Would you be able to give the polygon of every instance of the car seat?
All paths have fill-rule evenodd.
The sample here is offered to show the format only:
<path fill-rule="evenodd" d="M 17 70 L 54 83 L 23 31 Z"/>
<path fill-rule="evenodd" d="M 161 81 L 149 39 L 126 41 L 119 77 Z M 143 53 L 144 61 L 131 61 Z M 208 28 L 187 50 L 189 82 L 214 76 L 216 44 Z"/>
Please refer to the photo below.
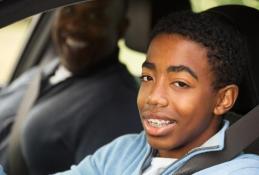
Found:
<path fill-rule="evenodd" d="M 164 1 L 150 0 L 128 0 L 129 4 L 128 9 L 128 17 L 130 21 L 130 23 L 129 27 L 125 36 L 125 40 L 126 46 L 130 48 L 131 49 L 141 52 L 146 53 L 150 33 L 152 28 L 159 18 L 168 14 L 171 12 L 176 11 L 187 9 L 190 9 L 190 1 L 174 0 L 173 3 L 169 0 Z"/>
<path fill-rule="evenodd" d="M 258 24 L 259 18 L 259 11 L 253 8 L 248 7 L 239 5 L 224 5 L 226 6 L 221 6 L 210 9 L 211 12 L 219 14 L 223 16 L 232 23 L 237 26 L 246 39 L 246 45 L 243 46 L 247 48 L 246 58 L 248 63 L 245 73 L 244 80 L 241 85 L 240 88 L 239 96 L 232 110 L 233 112 L 244 115 L 254 108 L 255 106 L 259 104 L 259 61 L 259 22 Z M 246 150 L 247 152 L 251 152 L 259 154 L 259 139 L 248 148 Z"/>

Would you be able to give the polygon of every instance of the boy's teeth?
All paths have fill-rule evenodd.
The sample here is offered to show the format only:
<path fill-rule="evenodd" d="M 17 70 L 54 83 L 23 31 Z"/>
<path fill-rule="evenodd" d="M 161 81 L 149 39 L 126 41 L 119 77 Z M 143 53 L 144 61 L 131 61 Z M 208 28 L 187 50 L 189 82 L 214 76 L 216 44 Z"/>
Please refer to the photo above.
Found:
<path fill-rule="evenodd" d="M 149 119 L 147 120 L 148 122 L 151 126 L 159 128 L 162 127 L 169 125 L 171 122 L 169 120 L 165 120 L 153 119 Z"/>

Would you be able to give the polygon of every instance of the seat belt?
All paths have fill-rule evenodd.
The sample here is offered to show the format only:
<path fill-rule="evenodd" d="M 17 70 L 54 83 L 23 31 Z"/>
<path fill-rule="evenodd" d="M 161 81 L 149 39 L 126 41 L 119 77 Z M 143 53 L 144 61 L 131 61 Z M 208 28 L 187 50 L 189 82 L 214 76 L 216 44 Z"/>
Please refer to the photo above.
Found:
<path fill-rule="evenodd" d="M 20 142 L 22 126 L 26 118 L 29 111 L 33 105 L 38 96 L 40 87 L 41 79 L 41 70 L 40 68 L 36 68 L 35 76 L 33 77 L 28 86 L 22 99 L 15 118 L 15 121 L 10 134 L 9 143 L 7 151 L 8 165 L 8 174 L 11 175 L 29 175 L 26 164 L 23 157 Z"/>
<path fill-rule="evenodd" d="M 226 130 L 225 137 L 225 145 L 223 151 L 218 151 L 203 153 L 195 156 L 188 161 L 172 175 L 189 175 L 199 171 L 218 164 L 231 160 L 242 152 L 246 148 L 251 144 L 257 139 L 259 138 L 259 129 L 258 125 L 259 121 L 259 105 L 258 105 L 232 125 Z"/>

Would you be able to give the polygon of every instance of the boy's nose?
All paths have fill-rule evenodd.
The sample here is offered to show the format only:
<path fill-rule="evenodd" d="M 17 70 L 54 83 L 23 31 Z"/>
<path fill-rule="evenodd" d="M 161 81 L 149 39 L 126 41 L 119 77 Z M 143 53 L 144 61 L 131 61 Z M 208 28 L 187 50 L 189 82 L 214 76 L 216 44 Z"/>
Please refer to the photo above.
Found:
<path fill-rule="evenodd" d="M 148 97 L 148 104 L 153 105 L 160 106 L 158 107 L 163 107 L 168 105 L 168 101 L 166 93 L 166 91 L 163 87 L 159 86 L 156 86 L 152 91 Z"/>

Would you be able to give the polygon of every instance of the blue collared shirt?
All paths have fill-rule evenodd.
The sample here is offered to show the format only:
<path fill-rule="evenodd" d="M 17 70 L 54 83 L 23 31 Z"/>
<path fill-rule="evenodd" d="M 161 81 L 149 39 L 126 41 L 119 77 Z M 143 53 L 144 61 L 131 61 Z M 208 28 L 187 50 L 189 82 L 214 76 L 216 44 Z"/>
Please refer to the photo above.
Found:
<path fill-rule="evenodd" d="M 109 144 L 104 146 L 100 149 L 95 152 L 92 156 L 87 156 L 79 165 L 71 167 L 71 170 L 61 173 L 56 174 L 59 175 L 89 175 L 87 174 L 96 175 L 141 175 L 144 170 L 149 167 L 152 159 L 153 154 L 153 150 L 146 140 L 145 133 L 141 132 L 140 134 L 131 134 L 123 136 L 115 140 Z M 259 156 L 251 154 L 240 154 L 239 156 L 230 161 L 204 169 L 200 171 L 195 173 L 195 175 L 259 175 Z M 179 169 L 187 161 L 194 156 L 205 152 L 216 151 L 221 151 L 224 147 L 224 140 L 225 132 L 229 125 L 229 121 L 224 121 L 224 125 L 220 131 L 212 137 L 200 147 L 194 149 L 190 151 L 184 156 L 180 159 L 173 163 L 162 172 L 162 175 L 171 175 Z"/>

